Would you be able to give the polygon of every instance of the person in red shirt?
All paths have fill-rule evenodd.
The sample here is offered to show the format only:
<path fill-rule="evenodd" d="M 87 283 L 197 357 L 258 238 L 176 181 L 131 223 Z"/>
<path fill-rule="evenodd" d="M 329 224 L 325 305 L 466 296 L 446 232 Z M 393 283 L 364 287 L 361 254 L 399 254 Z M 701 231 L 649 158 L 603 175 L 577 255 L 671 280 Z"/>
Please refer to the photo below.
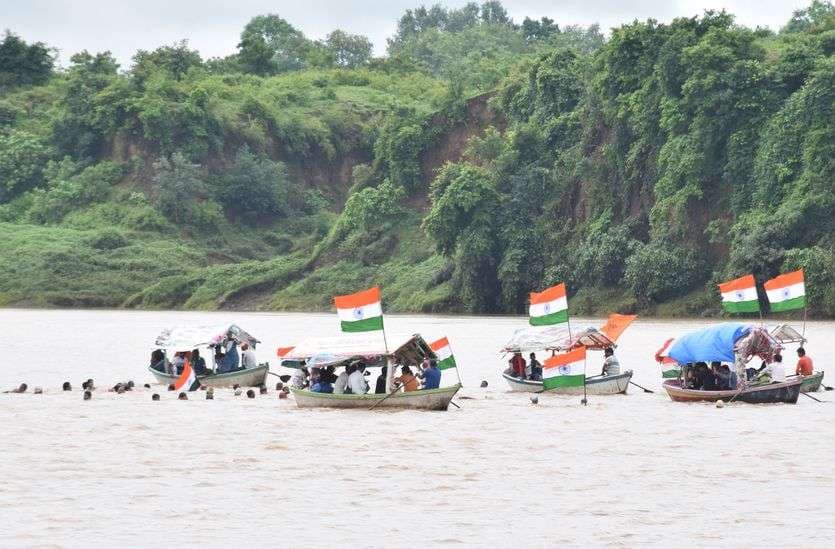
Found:
<path fill-rule="evenodd" d="M 514 376 L 522 379 L 526 379 L 526 361 L 522 356 L 520 352 L 515 352 L 510 362 L 511 367 Z"/>
<path fill-rule="evenodd" d="M 803 347 L 799 347 L 797 350 L 797 354 L 799 358 L 797 363 L 796 370 L 796 374 L 805 376 L 812 375 L 813 371 L 813 363 L 811 358 L 807 356 Z"/>

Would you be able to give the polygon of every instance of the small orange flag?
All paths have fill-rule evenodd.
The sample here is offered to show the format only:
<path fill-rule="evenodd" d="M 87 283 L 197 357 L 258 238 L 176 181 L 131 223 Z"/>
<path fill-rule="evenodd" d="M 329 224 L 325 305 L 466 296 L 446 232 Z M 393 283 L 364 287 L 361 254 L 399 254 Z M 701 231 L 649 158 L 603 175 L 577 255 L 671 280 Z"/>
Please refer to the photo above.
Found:
<path fill-rule="evenodd" d="M 601 330 L 601 332 L 614 342 L 637 317 L 637 315 L 631 315 L 611 314 Z"/>

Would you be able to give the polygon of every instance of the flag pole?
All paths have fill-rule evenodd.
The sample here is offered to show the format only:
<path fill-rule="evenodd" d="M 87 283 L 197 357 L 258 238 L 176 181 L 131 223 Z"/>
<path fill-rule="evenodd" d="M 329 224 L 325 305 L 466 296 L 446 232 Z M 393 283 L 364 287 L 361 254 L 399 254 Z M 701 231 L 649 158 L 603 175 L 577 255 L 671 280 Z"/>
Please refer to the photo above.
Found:
<path fill-rule="evenodd" d="M 457 365 L 457 360 L 454 368 L 456 371 L 456 375 L 458 380 L 458 384 L 462 387 L 463 387 L 463 383 L 460 374 L 459 369 Z M 454 360 L 455 354 L 451 345 L 447 337 L 448 344 L 453 358 Z"/>
<path fill-rule="evenodd" d="M 805 303 L 805 296 L 804 298 L 804 309 L 803 316 L 802 333 L 801 335 L 805 343 L 805 331 L 806 327 L 807 311 L 807 306 Z"/>
<path fill-rule="evenodd" d="M 587 359 L 585 353 L 584 355 L 584 371 L 583 384 L 584 394 L 583 398 L 581 402 L 584 406 L 587 406 L 587 394 L 586 381 Z"/>

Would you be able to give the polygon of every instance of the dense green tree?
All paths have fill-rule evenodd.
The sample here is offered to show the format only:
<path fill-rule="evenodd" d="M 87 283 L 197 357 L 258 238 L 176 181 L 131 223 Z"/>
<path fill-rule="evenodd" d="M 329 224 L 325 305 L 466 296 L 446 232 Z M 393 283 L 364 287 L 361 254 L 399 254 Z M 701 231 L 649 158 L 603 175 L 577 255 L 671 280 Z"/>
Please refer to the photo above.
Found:
<path fill-rule="evenodd" d="M 140 81 L 144 81 L 152 74 L 161 70 L 179 81 L 194 67 L 200 67 L 203 63 L 199 52 L 188 48 L 188 40 L 182 40 L 170 46 L 163 46 L 151 52 L 139 50 L 133 58 L 134 65 L 131 70 L 132 74 Z"/>
<path fill-rule="evenodd" d="M 367 64 L 371 58 L 373 47 L 369 39 L 364 36 L 358 35 L 352 35 L 340 30 L 335 30 L 326 37 L 324 44 L 327 51 L 332 57 L 334 65 L 341 68 L 355 68 Z"/>
<path fill-rule="evenodd" d="M 288 213 L 290 183 L 285 165 L 280 162 L 275 162 L 266 157 L 254 155 L 245 145 L 236 153 L 233 164 L 219 177 L 214 194 L 218 202 L 223 205 L 225 210 L 234 214 L 242 214 L 242 218 L 245 222 L 254 224 L 260 221 L 262 216 L 271 216 Z"/>
<path fill-rule="evenodd" d="M 0 133 L 0 203 L 6 202 L 10 198 L 39 184 L 42 178 L 43 167 L 50 155 L 49 148 L 36 136 L 23 130 L 13 130 L 5 134 Z"/>
<path fill-rule="evenodd" d="M 0 91 L 13 86 L 28 85 L 36 85 L 44 82 L 51 76 L 55 60 L 55 54 L 45 44 L 38 42 L 28 44 L 18 36 L 7 30 L 0 44 Z"/>
<path fill-rule="evenodd" d="M 310 41 L 306 38 L 302 32 L 276 14 L 255 16 L 245 27 L 241 35 L 241 40 L 238 46 L 240 64 L 245 71 L 261 75 L 265 75 L 300 69 L 307 65 L 307 56 L 312 46 Z"/>

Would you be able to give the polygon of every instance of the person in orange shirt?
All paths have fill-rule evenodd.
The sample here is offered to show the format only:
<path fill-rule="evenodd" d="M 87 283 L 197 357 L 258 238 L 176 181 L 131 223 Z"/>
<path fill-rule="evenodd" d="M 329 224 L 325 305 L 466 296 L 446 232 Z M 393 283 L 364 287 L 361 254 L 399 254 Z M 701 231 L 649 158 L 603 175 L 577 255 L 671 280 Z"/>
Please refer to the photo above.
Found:
<path fill-rule="evenodd" d="M 403 365 L 401 371 L 401 376 L 394 379 L 395 382 L 403 386 L 405 392 L 416 391 L 420 389 L 420 384 L 418 379 L 413 375 L 409 366 Z"/>
<path fill-rule="evenodd" d="M 812 375 L 813 371 L 813 363 L 811 358 L 807 356 L 803 347 L 799 347 L 797 350 L 797 354 L 799 358 L 797 363 L 796 370 L 796 374 L 805 376 Z"/>

